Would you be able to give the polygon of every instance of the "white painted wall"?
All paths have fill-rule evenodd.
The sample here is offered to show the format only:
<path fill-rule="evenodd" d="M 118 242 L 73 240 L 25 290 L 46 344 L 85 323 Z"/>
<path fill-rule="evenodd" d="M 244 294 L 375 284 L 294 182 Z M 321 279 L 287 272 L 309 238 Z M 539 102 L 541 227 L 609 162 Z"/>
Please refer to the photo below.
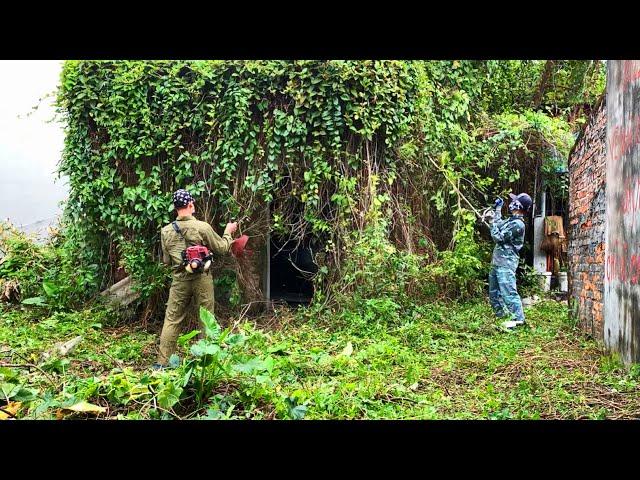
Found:
<path fill-rule="evenodd" d="M 540 194 L 541 196 L 540 209 L 535 212 L 534 225 L 533 266 L 538 273 L 543 273 L 547 271 L 547 254 L 541 250 L 540 246 L 544 238 L 545 232 L 544 224 L 546 208 L 546 196 L 543 190 Z"/>

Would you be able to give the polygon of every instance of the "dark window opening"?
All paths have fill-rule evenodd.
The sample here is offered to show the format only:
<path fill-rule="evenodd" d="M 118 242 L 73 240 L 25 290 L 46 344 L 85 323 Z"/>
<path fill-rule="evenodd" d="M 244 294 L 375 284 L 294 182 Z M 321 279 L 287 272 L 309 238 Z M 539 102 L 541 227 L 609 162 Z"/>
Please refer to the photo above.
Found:
<path fill-rule="evenodd" d="M 277 302 L 279 301 L 286 302 L 289 306 L 307 305 L 311 302 L 314 291 L 312 277 L 318 271 L 313 259 L 313 250 L 310 240 L 300 242 L 272 237 L 270 247 L 270 299 Z"/>

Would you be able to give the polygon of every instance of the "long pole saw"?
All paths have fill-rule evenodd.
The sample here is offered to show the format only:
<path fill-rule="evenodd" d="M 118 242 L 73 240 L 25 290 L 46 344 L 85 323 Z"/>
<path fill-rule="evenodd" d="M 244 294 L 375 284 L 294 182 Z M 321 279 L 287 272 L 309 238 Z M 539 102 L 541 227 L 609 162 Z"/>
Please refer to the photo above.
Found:
<path fill-rule="evenodd" d="M 440 171 L 455 190 L 460 197 L 468 204 L 472 211 L 476 214 L 480 221 L 490 229 L 491 227 L 484 219 L 485 215 L 480 213 L 476 209 L 466 197 L 462 193 L 455 184 L 446 174 L 443 168 L 438 165 L 431 157 L 428 157 L 431 163 Z M 488 209 L 484 211 L 486 215 L 486 213 Z"/>

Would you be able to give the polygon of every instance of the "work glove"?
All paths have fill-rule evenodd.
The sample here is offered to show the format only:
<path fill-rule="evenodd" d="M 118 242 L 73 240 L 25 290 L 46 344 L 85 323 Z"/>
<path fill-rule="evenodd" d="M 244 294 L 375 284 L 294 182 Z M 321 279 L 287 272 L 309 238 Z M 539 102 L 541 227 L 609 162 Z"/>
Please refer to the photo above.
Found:
<path fill-rule="evenodd" d="M 494 207 L 495 209 L 499 209 L 503 207 L 504 202 L 501 198 L 497 198 L 494 203 Z"/>

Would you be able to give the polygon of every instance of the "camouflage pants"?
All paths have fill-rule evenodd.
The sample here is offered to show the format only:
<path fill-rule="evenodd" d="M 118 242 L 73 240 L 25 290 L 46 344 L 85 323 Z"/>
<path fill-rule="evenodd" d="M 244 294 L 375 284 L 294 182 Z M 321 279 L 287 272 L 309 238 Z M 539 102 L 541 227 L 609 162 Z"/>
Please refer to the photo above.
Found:
<path fill-rule="evenodd" d="M 164 323 L 160 339 L 160 345 L 157 363 L 164 365 L 168 363 L 169 358 L 175 351 L 177 347 L 177 339 L 180 334 L 187 316 L 192 296 L 195 296 L 198 307 L 204 307 L 214 314 L 214 294 L 213 279 L 210 274 L 193 274 L 193 278 L 178 279 L 174 278 L 171 287 L 167 304 Z"/>
<path fill-rule="evenodd" d="M 525 321 L 521 299 L 517 291 L 515 271 L 505 267 L 500 267 L 494 265 L 489 275 L 489 301 L 495 313 L 498 317 L 511 316 L 514 320 L 521 321 Z"/>

